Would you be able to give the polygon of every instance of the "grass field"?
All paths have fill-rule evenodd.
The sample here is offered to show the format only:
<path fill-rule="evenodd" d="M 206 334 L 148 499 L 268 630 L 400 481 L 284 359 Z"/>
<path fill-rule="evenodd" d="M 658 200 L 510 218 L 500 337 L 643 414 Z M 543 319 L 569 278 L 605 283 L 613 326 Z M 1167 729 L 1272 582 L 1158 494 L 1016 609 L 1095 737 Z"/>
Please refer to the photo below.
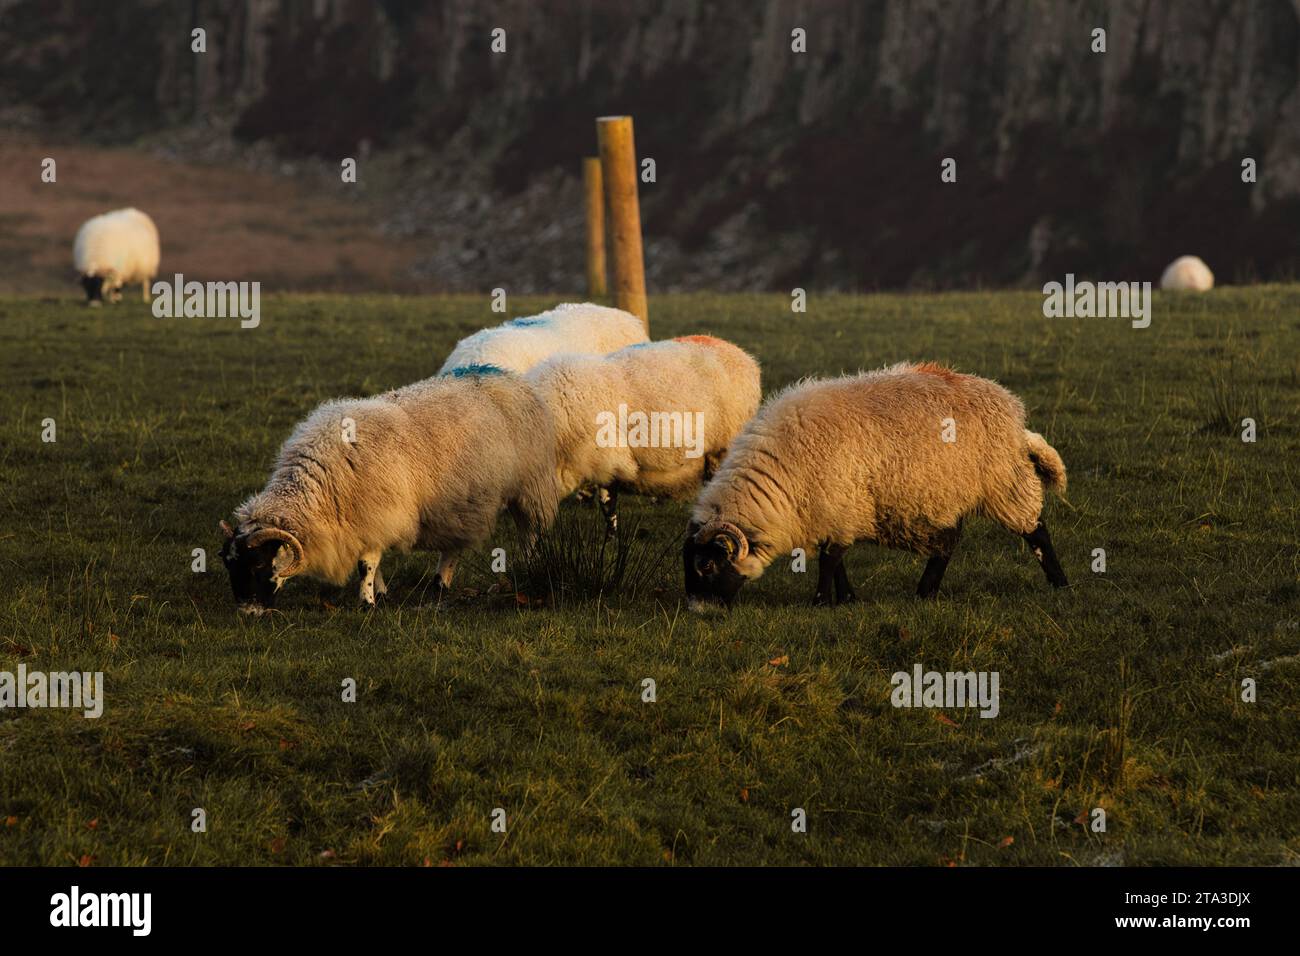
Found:
<path fill-rule="evenodd" d="M 1150 329 L 1118 319 L 1043 319 L 1038 293 L 812 298 L 807 315 L 791 315 L 787 296 L 676 296 L 651 300 L 655 337 L 702 331 L 730 337 L 762 360 L 767 392 L 798 377 L 926 357 L 995 378 L 1024 397 L 1031 427 L 1044 433 L 1071 468 L 1068 501 L 1050 500 L 1046 517 L 1074 588 L 1053 592 L 1021 542 L 987 522 L 971 522 L 935 604 L 913 598 L 923 559 L 860 545 L 847 560 L 861 603 L 828 610 L 808 606 L 816 575 L 776 564 L 728 616 L 694 617 L 681 604 L 677 545 L 687 504 L 623 500 L 628 547 L 651 566 L 637 594 L 557 601 L 492 573 L 486 550 L 463 567 L 452 600 L 433 603 L 431 555 L 388 557 L 389 604 L 365 613 L 351 593 L 291 581 L 274 616 L 239 618 L 219 559 L 217 522 L 264 482 L 276 449 L 294 423 L 324 398 L 371 393 L 432 374 L 458 337 L 496 320 L 486 298 L 264 297 L 260 328 L 240 331 L 237 320 L 156 320 L 139 301 L 91 312 L 72 299 L 0 298 L 0 486 L 4 514 L 0 529 L 0 669 L 104 671 L 107 703 L 98 721 L 64 710 L 0 710 L 0 864 L 1297 864 L 1300 851 L 1300 286 L 1269 286 L 1157 299 Z M 1001 713 L 892 708 L 890 675 L 919 663 L 928 670 L 1000 672 Z M 570 502 L 560 529 L 580 542 L 594 512 Z M 555 300 L 511 300 L 511 314 L 534 312 Z M 191 550 L 207 548 L 208 573 L 191 572 Z M 1241 441 L 1240 419 L 1257 420 L 1257 442 Z M 807 811 L 807 833 L 791 832 L 792 809 Z M 207 833 L 191 832 L 191 811 L 206 810 Z M 1098 806 L 1108 814 L 1104 834 L 1086 825 Z M 1243 678 L 1257 680 L 1257 702 L 1241 700 Z M 356 679 L 357 702 L 341 701 L 343 679 Z M 57 442 L 41 441 L 43 419 L 55 419 Z M 1095 548 L 1106 550 L 1106 573 L 1091 572 Z M 656 681 L 657 702 L 641 701 L 645 677 Z M 506 834 L 491 829 L 496 807 L 506 810 Z"/>

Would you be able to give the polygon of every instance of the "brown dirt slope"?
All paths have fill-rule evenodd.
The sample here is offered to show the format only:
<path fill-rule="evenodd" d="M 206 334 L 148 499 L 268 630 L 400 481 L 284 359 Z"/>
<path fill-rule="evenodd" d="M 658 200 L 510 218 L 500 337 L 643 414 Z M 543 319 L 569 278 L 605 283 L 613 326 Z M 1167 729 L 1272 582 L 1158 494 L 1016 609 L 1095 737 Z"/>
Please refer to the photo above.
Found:
<path fill-rule="evenodd" d="M 137 150 L 51 143 L 5 136 L 0 143 L 0 292 L 65 292 L 79 295 L 72 265 L 72 244 L 79 224 L 98 213 L 133 205 L 148 213 L 158 225 L 162 242 L 162 276 L 183 273 L 187 279 L 261 281 L 264 290 L 423 291 L 409 270 L 425 248 L 414 240 L 385 237 L 375 229 L 376 218 L 365 203 L 348 200 L 341 190 L 306 178 L 297 179 L 243 168 L 173 161 Z M 42 158 L 56 159 L 57 182 L 41 182 Z"/>

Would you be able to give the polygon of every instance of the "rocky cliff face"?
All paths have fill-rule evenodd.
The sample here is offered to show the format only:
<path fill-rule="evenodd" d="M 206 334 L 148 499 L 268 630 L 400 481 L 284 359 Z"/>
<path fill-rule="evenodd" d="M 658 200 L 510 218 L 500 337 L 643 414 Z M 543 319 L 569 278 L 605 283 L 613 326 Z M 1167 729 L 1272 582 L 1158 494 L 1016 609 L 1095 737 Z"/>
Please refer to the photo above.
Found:
<path fill-rule="evenodd" d="M 362 177 L 390 211 L 384 229 L 428 238 L 425 271 L 431 286 L 484 288 L 507 280 L 518 291 L 577 287 L 582 273 L 579 159 L 593 152 L 595 115 L 634 114 L 639 154 L 655 159 L 657 181 L 641 188 L 652 288 L 863 288 L 1035 283 L 1068 271 L 1117 279 L 1153 278 L 1178 253 L 1199 253 L 1225 281 L 1295 276 L 1300 261 L 1300 0 L 662 0 L 658 2 L 339 0 L 0 0 L 0 98 L 49 122 L 126 137 L 202 123 L 290 155 L 363 156 Z M 192 27 L 207 29 L 208 54 L 190 53 Z M 957 160 L 957 183 L 940 182 L 942 158 Z M 491 53 L 490 33 L 506 30 L 506 53 Z M 1257 183 L 1241 182 L 1245 157 L 1257 161 Z M 793 29 L 805 29 L 807 53 L 791 52 Z M 1090 50 L 1096 27 L 1106 29 L 1106 53 Z"/>

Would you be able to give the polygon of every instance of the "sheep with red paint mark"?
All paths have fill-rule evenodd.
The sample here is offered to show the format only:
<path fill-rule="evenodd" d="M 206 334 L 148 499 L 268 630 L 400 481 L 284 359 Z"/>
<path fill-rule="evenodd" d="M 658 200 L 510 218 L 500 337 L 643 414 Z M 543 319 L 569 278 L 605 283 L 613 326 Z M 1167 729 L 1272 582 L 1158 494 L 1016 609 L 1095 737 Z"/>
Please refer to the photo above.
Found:
<path fill-rule="evenodd" d="M 981 512 L 1026 540 L 1054 587 L 1068 585 L 1042 518 L 1044 487 L 1064 493 L 1067 472 L 1059 454 L 1039 434 L 1026 430 L 1023 403 L 997 383 L 929 363 L 902 364 L 876 371 L 826 380 L 804 380 L 771 397 L 735 441 L 722 464 L 696 501 L 683 549 L 685 588 L 692 605 L 731 604 L 742 585 L 759 577 L 771 563 L 799 549 L 817 548 L 820 555 L 815 603 L 828 604 L 854 600 L 842 557 L 855 542 L 866 541 L 927 555 L 928 561 L 917 591 L 922 598 L 935 596 L 966 517 Z"/>
<path fill-rule="evenodd" d="M 761 399 L 761 375 L 758 363 L 735 344 L 709 336 L 689 336 L 671 340 L 633 345 L 606 356 L 559 355 L 539 364 L 525 376 L 550 408 L 556 422 L 556 468 L 563 494 L 589 484 L 601 488 L 601 500 L 611 533 L 617 526 L 617 496 L 619 492 L 681 498 L 695 491 L 719 464 L 733 438 L 755 412 Z"/>

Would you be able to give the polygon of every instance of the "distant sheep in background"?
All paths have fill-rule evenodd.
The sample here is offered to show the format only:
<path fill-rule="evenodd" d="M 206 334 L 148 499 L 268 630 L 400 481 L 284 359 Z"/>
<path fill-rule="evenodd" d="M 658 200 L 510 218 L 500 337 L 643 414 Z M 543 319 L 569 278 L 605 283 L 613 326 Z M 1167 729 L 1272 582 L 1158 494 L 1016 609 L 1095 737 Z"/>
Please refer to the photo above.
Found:
<path fill-rule="evenodd" d="M 665 341 L 632 345 L 606 356 L 558 355 L 536 366 L 525 377 L 549 406 L 556 421 L 556 465 L 563 495 L 589 484 L 600 488 L 602 505 L 611 533 L 617 526 L 617 492 L 680 497 L 691 493 L 716 470 L 733 438 L 754 414 L 761 400 L 760 367 L 752 357 L 730 342 L 708 336 L 691 336 Z"/>
<path fill-rule="evenodd" d="M 460 552 L 488 540 L 501 510 L 509 510 L 521 530 L 531 535 L 550 527 L 557 509 L 553 420 L 546 406 L 519 376 L 498 373 L 428 379 L 372 398 L 332 401 L 319 406 L 285 441 L 267 486 L 235 510 L 236 527 L 220 522 L 226 539 L 221 554 L 240 610 L 257 613 L 271 607 L 283 581 L 299 573 L 341 585 L 356 568 L 360 577 L 360 601 L 371 606 L 386 590 L 378 565 L 385 550 L 440 550 L 439 593 L 449 588 Z"/>
<path fill-rule="evenodd" d="M 522 374 L 543 360 L 560 353 L 604 355 L 632 344 L 649 340 L 640 318 L 621 310 L 588 303 L 576 304 L 569 303 L 534 316 L 514 319 L 497 326 L 481 330 L 461 340 L 440 369 L 439 375 L 451 373 L 458 368 L 493 367 Z"/>
<path fill-rule="evenodd" d="M 150 286 L 159 268 L 160 248 L 158 231 L 150 217 L 134 208 L 125 208 L 94 217 L 84 223 L 77 232 L 74 245 L 74 265 L 80 275 L 89 305 L 96 306 L 102 304 L 103 294 L 107 290 L 110 301 L 121 301 L 120 290 L 124 284 L 138 282 L 142 283 L 142 299 L 150 302 Z"/>
<path fill-rule="evenodd" d="M 1199 257 L 1189 255 L 1178 258 L 1167 267 L 1161 277 L 1160 288 L 1166 290 L 1180 290 L 1204 292 L 1214 288 L 1214 276 L 1210 269 Z"/>
<path fill-rule="evenodd" d="M 960 536 L 963 518 L 978 511 L 1025 538 L 1054 587 L 1068 585 L 1041 517 L 1044 486 L 1064 493 L 1067 473 L 1059 454 L 1039 435 L 1025 429 L 1022 402 L 997 383 L 931 364 L 903 364 L 878 371 L 833 379 L 798 382 L 769 400 L 736 440 L 712 481 L 703 489 L 694 508 L 683 551 L 686 593 L 691 602 L 732 603 L 740 587 L 796 548 L 820 548 L 816 604 L 854 600 L 842 559 L 849 546 L 862 540 L 929 556 L 917 593 L 933 598 Z"/>

